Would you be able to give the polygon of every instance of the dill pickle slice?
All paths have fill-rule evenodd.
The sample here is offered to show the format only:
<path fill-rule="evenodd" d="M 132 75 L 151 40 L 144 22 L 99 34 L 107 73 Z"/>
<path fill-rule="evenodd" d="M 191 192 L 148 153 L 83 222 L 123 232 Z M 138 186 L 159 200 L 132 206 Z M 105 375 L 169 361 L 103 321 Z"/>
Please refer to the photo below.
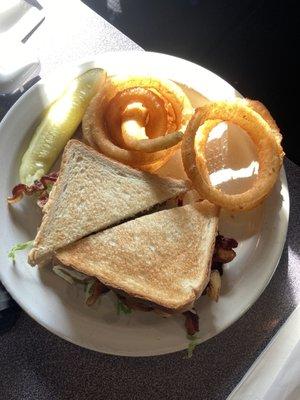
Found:
<path fill-rule="evenodd" d="M 104 84 L 106 77 L 105 71 L 101 69 L 91 69 L 81 75 L 72 81 L 66 88 L 61 97 L 56 100 L 49 108 L 35 131 L 28 148 L 24 154 L 21 163 L 19 173 L 21 182 L 30 186 L 36 180 L 47 174 L 68 141 L 73 135 L 81 122 L 86 109 L 90 101 L 98 90 L 100 86 Z"/>

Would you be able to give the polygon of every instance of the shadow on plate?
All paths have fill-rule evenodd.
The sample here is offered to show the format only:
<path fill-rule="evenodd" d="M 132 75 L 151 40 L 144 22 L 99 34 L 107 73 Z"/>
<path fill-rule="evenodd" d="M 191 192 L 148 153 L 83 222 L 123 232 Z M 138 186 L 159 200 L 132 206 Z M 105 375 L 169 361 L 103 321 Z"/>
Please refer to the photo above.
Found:
<path fill-rule="evenodd" d="M 8 206 L 9 208 L 9 214 L 11 222 L 15 229 L 25 235 L 30 240 L 34 239 L 35 236 L 42 217 L 40 208 L 36 204 L 35 196 L 33 196 L 28 198 L 25 196 L 20 203 L 13 205 Z"/>

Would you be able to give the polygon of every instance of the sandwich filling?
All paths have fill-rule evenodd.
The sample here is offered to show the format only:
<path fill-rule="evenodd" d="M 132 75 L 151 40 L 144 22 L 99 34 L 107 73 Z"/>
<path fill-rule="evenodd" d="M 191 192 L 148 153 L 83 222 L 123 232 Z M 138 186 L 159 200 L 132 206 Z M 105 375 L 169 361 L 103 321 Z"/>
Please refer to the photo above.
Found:
<path fill-rule="evenodd" d="M 57 265 L 52 268 L 54 272 L 69 283 L 72 283 L 80 281 L 89 285 L 86 301 L 86 305 L 92 305 L 97 301 L 99 297 L 111 291 L 117 296 L 118 300 L 130 310 L 136 310 L 148 312 L 153 311 L 164 317 L 168 317 L 179 313 L 172 309 L 166 308 L 147 300 L 131 296 L 123 291 L 107 286 L 95 278 L 90 277 L 67 266 L 57 266 Z M 235 258 L 236 254 L 234 250 L 238 245 L 237 241 L 231 238 L 227 238 L 219 234 L 216 237 L 213 255 L 211 262 L 211 271 L 218 271 L 221 277 L 223 274 L 223 265 L 230 262 Z M 188 334 L 192 336 L 199 330 L 197 313 L 194 308 L 193 308 L 179 312 L 185 316 L 185 324 Z M 202 293 L 202 295 L 207 294 L 209 287 L 209 283 Z M 182 199 L 176 199 L 177 203 L 181 203 Z"/>

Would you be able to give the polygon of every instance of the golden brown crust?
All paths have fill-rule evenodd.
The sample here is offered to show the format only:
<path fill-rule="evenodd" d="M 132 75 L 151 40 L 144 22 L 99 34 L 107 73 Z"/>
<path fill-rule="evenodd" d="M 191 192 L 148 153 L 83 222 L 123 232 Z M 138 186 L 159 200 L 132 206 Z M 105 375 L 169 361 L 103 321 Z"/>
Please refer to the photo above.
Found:
<path fill-rule="evenodd" d="M 43 220 L 28 258 L 29 263 L 33 265 L 51 257 L 55 250 L 79 239 L 93 232 L 99 231 L 133 216 L 169 199 L 177 196 L 187 191 L 189 187 L 184 181 L 170 178 L 163 178 L 156 175 L 136 170 L 104 156 L 88 146 L 76 140 L 70 140 L 66 146 L 64 151 L 58 180 L 54 185 L 48 202 L 45 206 Z"/>
<path fill-rule="evenodd" d="M 149 76 L 115 76 L 107 80 L 105 87 L 92 100 L 83 118 L 82 125 L 84 139 L 93 147 L 103 153 L 126 164 L 137 167 L 142 170 L 153 172 L 166 163 L 179 147 L 182 136 L 178 131 L 184 131 L 189 118 L 193 111 L 190 101 L 180 87 L 174 82 Z M 133 104 L 140 101 L 148 109 L 148 117 L 146 127 L 153 137 L 139 141 L 133 134 L 134 148 L 132 147 L 132 140 L 124 140 L 123 135 L 126 130 L 122 131 L 121 127 L 124 115 L 121 111 L 125 107 L 120 107 L 120 104 L 127 105 Z M 157 128 L 162 124 L 165 118 L 165 129 L 160 129 L 156 132 Z M 129 91 L 136 91 L 136 96 L 129 95 Z M 154 151 L 154 139 L 158 151 Z M 150 118 L 151 114 L 156 118 Z"/>
<path fill-rule="evenodd" d="M 205 201 L 174 209 L 167 210 L 144 216 L 83 239 L 56 252 L 56 256 L 62 264 L 72 267 L 88 275 L 97 277 L 104 285 L 125 293 L 132 297 L 149 301 L 163 308 L 179 312 L 189 309 L 205 288 L 209 280 L 212 256 L 218 224 L 218 208 Z"/>
<path fill-rule="evenodd" d="M 249 103 L 249 100 L 240 100 L 232 102 L 221 101 L 209 103 L 197 109 L 190 121 L 183 139 L 181 149 L 183 165 L 186 173 L 201 196 L 222 207 L 230 210 L 239 211 L 249 210 L 259 205 L 262 201 L 271 191 L 278 177 L 282 163 L 284 154 L 280 143 L 281 135 L 273 129 L 260 113 L 266 115 L 266 111 L 257 102 Z M 211 129 L 215 122 L 210 120 L 217 120 L 230 121 L 238 125 L 247 132 L 257 148 L 259 167 L 257 178 L 255 179 L 252 187 L 242 193 L 234 194 L 225 193 L 220 189 L 211 184 L 205 156 L 205 150 L 208 137 Z M 272 127 L 276 125 L 273 120 Z"/>

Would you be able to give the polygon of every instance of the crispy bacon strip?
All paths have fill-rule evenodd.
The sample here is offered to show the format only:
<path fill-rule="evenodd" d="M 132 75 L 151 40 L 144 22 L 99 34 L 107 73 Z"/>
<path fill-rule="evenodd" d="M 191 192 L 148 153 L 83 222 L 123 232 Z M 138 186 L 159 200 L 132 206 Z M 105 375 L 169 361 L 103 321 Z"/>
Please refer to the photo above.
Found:
<path fill-rule="evenodd" d="M 236 255 L 235 251 L 232 249 L 224 249 L 220 247 L 220 248 L 217 249 L 213 257 L 213 261 L 215 262 L 228 263 L 234 259 Z"/>
<path fill-rule="evenodd" d="M 192 336 L 199 332 L 199 319 L 198 314 L 197 314 L 195 309 L 192 310 L 194 311 L 187 311 L 182 314 L 185 316 L 185 325 L 187 332 L 188 335 Z"/>
<path fill-rule="evenodd" d="M 220 247 L 227 250 L 232 250 L 230 249 L 238 247 L 238 243 L 235 239 L 231 238 L 227 238 L 221 235 L 217 235 L 216 240 L 216 246 Z"/>
<path fill-rule="evenodd" d="M 58 172 L 54 172 L 44 176 L 40 180 L 36 180 L 33 185 L 28 186 L 24 184 L 19 184 L 15 186 L 12 190 L 12 196 L 8 197 L 7 200 L 10 205 L 16 203 L 22 199 L 24 195 L 32 196 L 35 192 L 40 194 L 38 201 L 38 203 L 45 205 L 48 199 L 47 186 L 54 183 L 58 177 Z"/>
<path fill-rule="evenodd" d="M 213 265 L 216 263 L 220 263 L 222 264 L 227 263 L 231 261 L 235 258 L 236 254 L 233 248 L 237 248 L 238 244 L 236 240 L 231 238 L 227 238 L 221 235 L 216 236 L 215 248 L 213 258 Z M 212 265 L 212 269 L 214 269 L 213 266 Z M 220 268 L 215 268 L 215 269 L 219 269 Z"/>
<path fill-rule="evenodd" d="M 238 242 L 235 239 L 231 238 L 227 238 L 221 235 L 217 235 L 215 243 L 215 247 L 214 254 L 212 260 L 212 264 L 211 269 L 214 270 L 218 270 L 218 271 L 221 277 L 223 274 L 223 264 L 231 261 L 235 258 L 236 254 L 233 248 L 236 248 L 238 246 Z M 202 294 L 206 294 L 206 290 Z"/>
<path fill-rule="evenodd" d="M 49 194 L 45 189 L 39 196 L 38 201 L 37 199 L 37 204 L 42 210 L 43 208 L 47 202 L 49 198 Z"/>
<path fill-rule="evenodd" d="M 53 172 L 47 175 L 44 175 L 40 180 L 43 185 L 46 186 L 49 184 L 51 184 L 55 183 L 58 177 L 58 172 Z"/>
<path fill-rule="evenodd" d="M 223 264 L 224 263 L 220 262 L 213 261 L 212 264 L 211 269 L 214 270 L 218 270 L 218 271 L 220 274 L 221 277 L 223 274 Z M 206 288 L 203 293 L 204 294 L 206 294 Z"/>
<path fill-rule="evenodd" d="M 107 293 L 110 289 L 108 288 L 104 285 L 98 280 L 96 280 L 91 289 L 91 293 L 89 297 L 87 298 L 86 303 L 89 306 L 93 305 L 101 295 Z"/>

